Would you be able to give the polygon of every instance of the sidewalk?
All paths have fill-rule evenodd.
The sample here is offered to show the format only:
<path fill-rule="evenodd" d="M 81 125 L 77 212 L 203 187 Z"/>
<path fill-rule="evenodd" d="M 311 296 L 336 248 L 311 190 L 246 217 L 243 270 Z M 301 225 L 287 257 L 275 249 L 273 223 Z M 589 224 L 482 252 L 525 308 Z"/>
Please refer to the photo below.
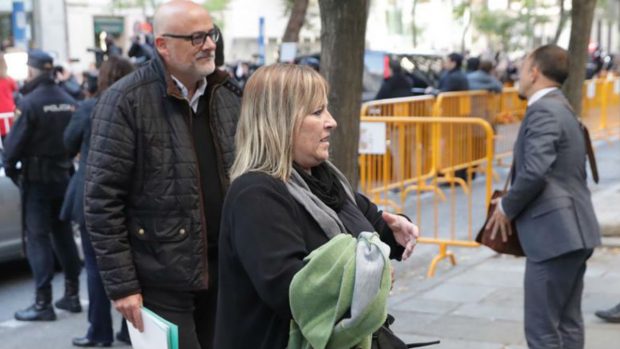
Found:
<path fill-rule="evenodd" d="M 496 255 L 487 249 L 469 250 L 469 257 L 460 259 L 466 262 L 448 271 L 442 270 L 438 277 L 420 281 L 415 285 L 404 285 L 397 280 L 388 311 L 396 318 L 394 329 L 404 340 L 411 342 L 439 339 L 443 342 L 435 348 L 448 349 L 527 349 L 523 332 L 523 275 L 526 259 Z M 588 264 L 582 308 L 586 327 L 586 349 L 601 349 L 618 348 L 620 341 L 620 324 L 608 324 L 598 319 L 594 314 L 595 310 L 608 308 L 620 302 L 620 248 L 603 248 L 596 250 Z"/>
<path fill-rule="evenodd" d="M 445 261 L 439 262 L 436 277 L 427 280 L 424 275 L 427 264 L 422 258 L 396 267 L 396 283 L 390 299 L 389 311 L 396 319 L 393 330 L 407 342 L 426 341 L 439 339 L 443 342 L 434 349 L 527 349 L 523 328 L 523 277 L 526 259 L 497 255 L 486 247 L 473 249 L 456 249 L 458 266 L 452 267 Z M 594 315 L 595 310 L 606 309 L 620 302 L 620 236 L 604 237 L 604 246 L 596 250 L 588 263 L 582 307 L 586 326 L 586 349 L 620 348 L 620 324 L 607 324 Z M 603 189 L 593 191 L 593 199 L 601 225 L 608 231 L 620 232 L 620 223 L 617 208 L 620 201 L 620 185 L 613 185 Z M 417 247 L 415 254 L 425 255 L 432 252 L 436 247 L 422 245 Z"/>

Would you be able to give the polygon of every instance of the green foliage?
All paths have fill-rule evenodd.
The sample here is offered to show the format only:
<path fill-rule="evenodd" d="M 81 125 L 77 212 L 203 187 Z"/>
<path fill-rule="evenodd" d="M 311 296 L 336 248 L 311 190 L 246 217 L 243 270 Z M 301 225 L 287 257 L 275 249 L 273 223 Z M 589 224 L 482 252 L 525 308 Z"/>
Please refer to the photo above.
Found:
<path fill-rule="evenodd" d="M 211 15 L 214 22 L 224 32 L 225 24 L 225 11 L 227 10 L 230 0 L 208 0 L 203 3 L 203 7 L 207 9 Z"/>
<path fill-rule="evenodd" d="M 546 15 L 540 14 L 540 10 L 550 7 L 544 1 L 538 0 L 513 0 L 510 4 L 517 4 L 521 6 L 511 6 L 504 10 L 498 10 L 490 11 L 484 4 L 478 3 L 474 5 L 471 0 L 464 0 L 453 8 L 453 14 L 455 18 L 463 18 L 466 13 L 470 13 L 472 22 L 477 31 L 487 37 L 494 48 L 511 51 L 515 49 L 531 46 L 533 41 L 536 27 L 552 20 Z"/>
<path fill-rule="evenodd" d="M 226 10 L 230 1 L 231 0 L 208 0 L 204 2 L 203 6 L 210 12 L 221 12 Z"/>

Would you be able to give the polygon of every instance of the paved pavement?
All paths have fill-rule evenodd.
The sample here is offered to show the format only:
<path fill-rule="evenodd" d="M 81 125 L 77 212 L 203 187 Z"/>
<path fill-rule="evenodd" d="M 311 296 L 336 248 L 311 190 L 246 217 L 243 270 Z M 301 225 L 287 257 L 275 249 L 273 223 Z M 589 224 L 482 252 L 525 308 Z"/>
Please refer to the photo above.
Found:
<path fill-rule="evenodd" d="M 486 248 L 468 249 L 455 249 L 458 265 L 452 268 L 445 260 L 439 263 L 436 276 L 428 280 L 424 275 L 430 256 L 438 251 L 436 246 L 419 245 L 410 261 L 395 264 L 396 282 L 390 298 L 389 312 L 397 318 L 394 326 L 395 332 L 408 342 L 438 340 L 443 342 L 434 348 L 449 349 L 526 349 L 523 328 L 523 279 L 525 259 L 498 255 Z M 597 149 L 601 178 L 599 185 L 590 184 L 599 222 L 612 237 L 604 237 L 604 247 L 597 249 L 588 264 L 582 305 L 586 327 L 586 349 L 620 348 L 620 324 L 607 324 L 594 315 L 595 310 L 608 308 L 620 302 L 620 238 L 612 233 L 620 231 L 618 208 L 620 195 L 620 141 L 609 142 L 598 142 Z M 479 216 L 473 226 L 482 224 Z"/>

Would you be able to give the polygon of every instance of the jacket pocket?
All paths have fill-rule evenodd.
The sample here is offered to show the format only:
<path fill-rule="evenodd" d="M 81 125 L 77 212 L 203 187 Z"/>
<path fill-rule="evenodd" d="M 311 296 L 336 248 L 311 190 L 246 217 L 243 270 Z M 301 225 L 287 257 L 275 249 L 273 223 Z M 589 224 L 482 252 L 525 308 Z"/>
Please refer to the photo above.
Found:
<path fill-rule="evenodd" d="M 130 218 L 128 226 L 131 235 L 140 240 L 147 241 L 171 242 L 184 240 L 189 236 L 191 225 L 191 219 L 184 217 L 170 217 L 154 218 Z"/>
<path fill-rule="evenodd" d="M 565 197 L 559 197 L 547 199 L 536 206 L 531 210 L 531 218 L 539 217 L 559 209 L 573 207 L 572 197 L 563 196 Z"/>

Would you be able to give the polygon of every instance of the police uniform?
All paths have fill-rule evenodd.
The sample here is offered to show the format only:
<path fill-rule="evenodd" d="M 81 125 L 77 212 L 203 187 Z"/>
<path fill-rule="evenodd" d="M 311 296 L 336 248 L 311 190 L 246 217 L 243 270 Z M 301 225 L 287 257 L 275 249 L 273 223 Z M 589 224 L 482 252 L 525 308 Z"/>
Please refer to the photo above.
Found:
<path fill-rule="evenodd" d="M 18 103 L 19 115 L 5 141 L 4 161 L 7 175 L 19 184 L 22 194 L 24 224 L 27 257 L 33 273 L 36 289 L 36 302 L 31 306 L 15 313 L 15 318 L 23 321 L 40 320 L 53 320 L 57 317 L 51 304 L 52 292 L 51 283 L 54 273 L 54 251 L 65 273 L 65 296 L 56 303 L 57 307 L 74 312 L 81 311 L 78 293 L 79 277 L 81 266 L 70 223 L 61 221 L 58 218 L 66 188 L 73 170 L 73 164 L 63 145 L 63 132 L 69 122 L 76 103 L 74 99 L 55 83 L 51 71 L 53 58 L 41 51 L 29 52 L 28 65 L 39 70 L 41 74 L 28 83 L 33 87 Z"/>

